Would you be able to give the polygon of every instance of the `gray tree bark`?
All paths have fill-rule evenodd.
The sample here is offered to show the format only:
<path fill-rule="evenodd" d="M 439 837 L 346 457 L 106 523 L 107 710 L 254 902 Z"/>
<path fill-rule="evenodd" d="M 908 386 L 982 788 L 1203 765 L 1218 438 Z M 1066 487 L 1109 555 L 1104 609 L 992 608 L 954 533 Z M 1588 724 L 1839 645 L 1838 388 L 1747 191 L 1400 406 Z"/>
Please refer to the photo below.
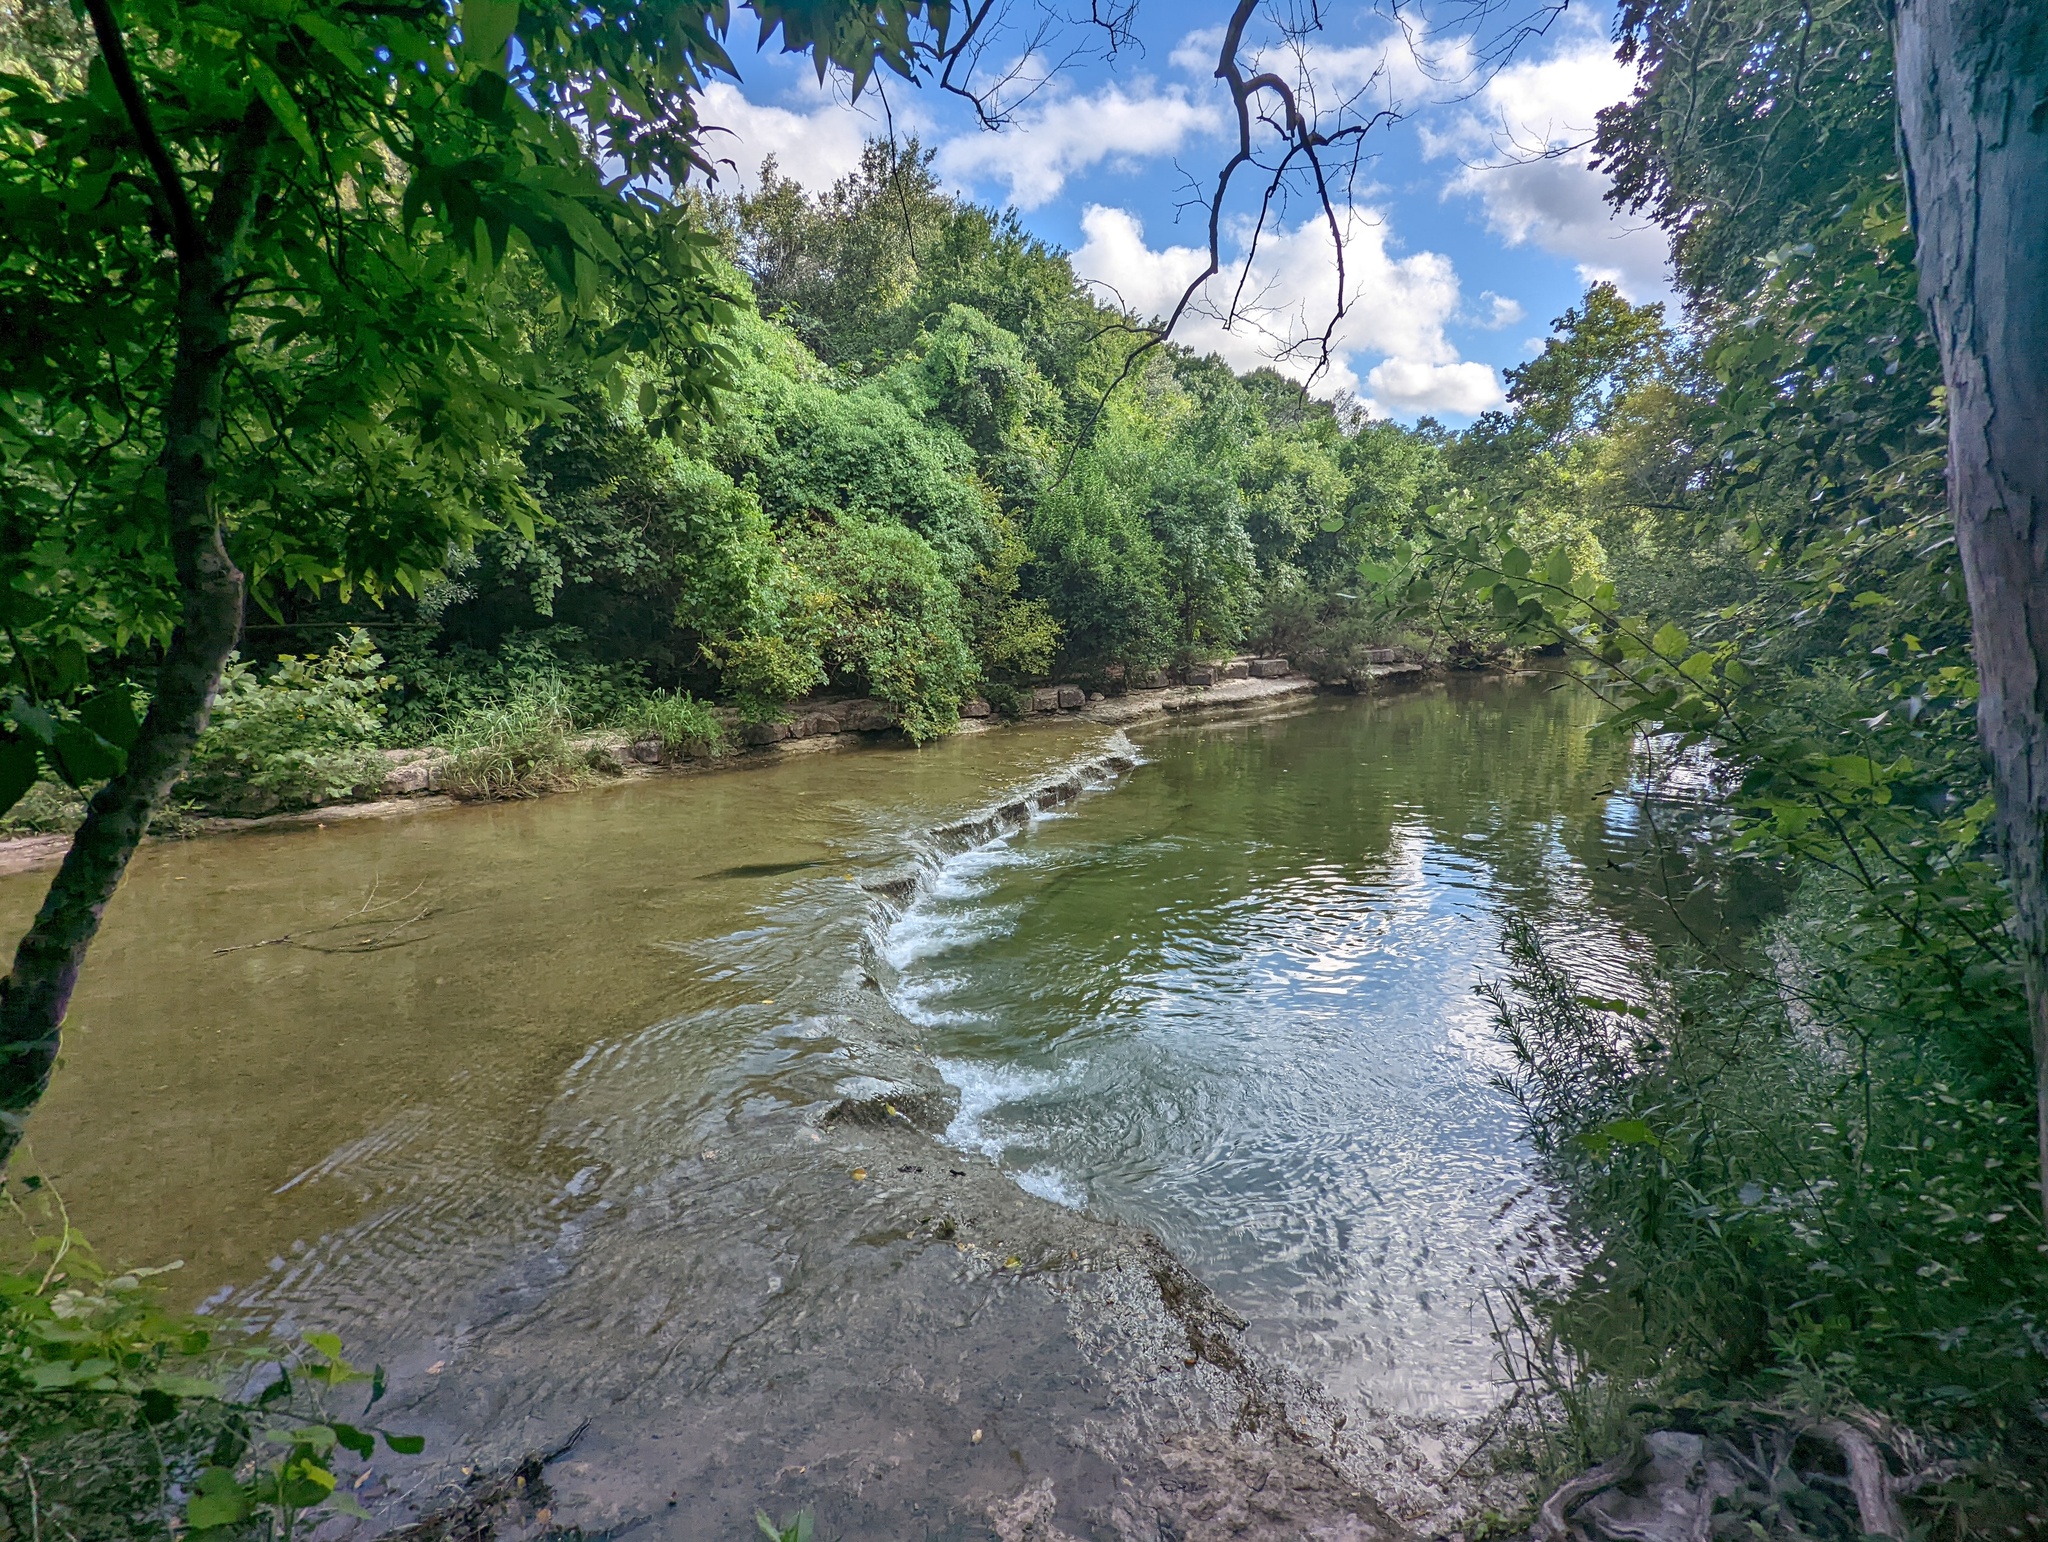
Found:
<path fill-rule="evenodd" d="M 86 954 L 130 860 L 204 730 L 224 666 L 238 639 L 243 613 L 244 579 L 227 552 L 214 494 L 225 379 L 233 350 L 233 287 L 268 161 L 276 121 L 258 99 L 222 150 L 212 199 L 203 218 L 191 206 L 182 179 L 150 120 L 106 0 L 87 0 L 103 55 L 156 180 L 180 266 L 173 371 L 163 406 L 165 493 L 182 612 L 159 669 L 153 698 L 124 770 L 96 793 L 30 929 L 19 942 L 10 972 L 0 984 L 0 1165 L 19 1141 L 27 1114 L 45 1090 L 59 1050 L 61 1029 Z"/>
<path fill-rule="evenodd" d="M 2041 0 L 1898 0 L 1893 15 L 1901 137 L 1918 248 L 1921 296 L 1942 351 L 1950 428 L 1949 497 L 1972 612 L 1982 737 L 1993 767 L 2007 867 L 2027 974 L 2044 1175 L 2048 1175 L 2048 5 Z"/>

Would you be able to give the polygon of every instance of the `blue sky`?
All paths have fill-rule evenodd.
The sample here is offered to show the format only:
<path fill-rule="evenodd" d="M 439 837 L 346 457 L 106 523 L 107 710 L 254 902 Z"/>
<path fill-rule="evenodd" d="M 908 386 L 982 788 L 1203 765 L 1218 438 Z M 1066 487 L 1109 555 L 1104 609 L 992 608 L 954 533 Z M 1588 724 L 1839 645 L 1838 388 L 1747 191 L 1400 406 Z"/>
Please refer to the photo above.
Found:
<path fill-rule="evenodd" d="M 1380 4 L 1330 2 L 1303 55 L 1282 47 L 1268 17 L 1261 67 L 1312 77 L 1322 101 L 1397 110 L 1400 121 L 1373 129 L 1344 223 L 1349 305 L 1320 394 L 1350 390 L 1378 415 L 1462 422 L 1500 400 L 1500 372 L 1539 349 L 1550 322 L 1595 278 L 1609 278 L 1634 300 L 1666 299 L 1663 236 L 1639 220 L 1612 216 L 1582 145 L 1598 109 L 1627 93 L 1629 74 L 1613 60 L 1604 11 L 1573 6 L 1503 54 L 1502 31 L 1524 17 L 1470 0 L 1418 40 L 1415 10 L 1403 7 L 1404 33 Z M 1054 20 L 1051 48 L 1032 53 L 1022 27 L 994 40 L 990 69 L 1017 72 L 1015 112 L 999 132 L 980 127 L 966 102 L 898 81 L 849 104 L 843 82 L 818 83 L 807 60 L 745 51 L 753 38 L 735 29 L 741 83 L 713 85 L 700 104 L 713 155 L 728 162 L 722 186 L 752 185 L 765 155 L 806 186 L 820 190 L 852 167 L 868 135 L 915 135 L 938 152 L 937 168 L 950 187 L 985 204 L 1014 206 L 1032 231 L 1072 254 L 1079 275 L 1146 316 L 1165 310 L 1202 263 L 1207 209 L 1183 206 L 1229 154 L 1228 94 L 1212 75 L 1226 4 L 1143 1 L 1136 16 L 1136 43 L 1108 62 L 1090 53 L 1091 31 Z M 1225 331 L 1214 316 L 1192 316 L 1176 336 L 1245 369 L 1266 361 L 1305 376 L 1309 360 L 1274 359 L 1281 341 L 1323 329 L 1335 298 L 1331 240 L 1299 205 L 1262 242 L 1255 314 Z M 1250 207 L 1232 207 L 1230 255 L 1238 254 Z M 1020 22 L 1045 16 L 1047 0 L 1017 0 Z"/>

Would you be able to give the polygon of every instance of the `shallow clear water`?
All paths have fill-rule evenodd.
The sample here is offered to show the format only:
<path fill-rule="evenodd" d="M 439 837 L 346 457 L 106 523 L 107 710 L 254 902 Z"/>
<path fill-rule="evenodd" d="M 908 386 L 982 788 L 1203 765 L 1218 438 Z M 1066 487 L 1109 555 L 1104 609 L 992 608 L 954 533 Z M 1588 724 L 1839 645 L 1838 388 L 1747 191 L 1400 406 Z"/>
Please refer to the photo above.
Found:
<path fill-rule="evenodd" d="M 1534 916 L 1595 976 L 1625 974 L 1641 945 L 1597 902 L 1587 872 L 1611 854 L 1605 795 L 1622 763 L 1587 746 L 1585 715 L 1570 697 L 1484 687 L 1365 709 L 1327 706 L 1251 723 L 1198 725 L 1145 738 L 1146 763 L 1115 790 L 946 863 L 880 938 L 892 1000 L 917 1023 L 962 1104 L 945 1138 L 999 1159 L 1030 1192 L 1154 1230 L 1251 1322 L 1266 1347 L 1385 1408 L 1434 1409 L 1491 1402 L 1493 1351 L 1482 1294 L 1512 1270 L 1558 1266 L 1511 1105 L 1488 1081 L 1504 1065 L 1477 982 L 1498 971 L 1501 917 L 1512 908 Z"/>
<path fill-rule="evenodd" d="M 1110 746 L 1110 731 L 1072 723 L 959 737 L 922 750 L 810 755 L 744 773 L 660 779 L 559 799 L 145 849 L 117 902 L 74 1009 L 62 1070 L 30 1133 L 82 1228 L 126 1260 L 186 1259 L 185 1293 L 370 1336 L 446 1318 L 449 1344 L 518 1312 L 552 1320 L 563 1386 L 592 1387 L 651 1334 L 711 1333 L 719 1302 L 845 1295 L 849 1275 L 812 1226 L 844 1193 L 810 1173 L 816 1110 L 924 1056 L 961 1095 L 945 1140 L 993 1158 L 1033 1195 L 1155 1231 L 1276 1350 L 1344 1393 L 1395 1409 L 1476 1409 L 1494 1398 L 1482 1292 L 1514 1269 L 1560 1267 L 1511 1112 L 1488 1078 L 1499 1063 L 1475 984 L 1495 968 L 1503 917 L 1531 914 L 1595 976 L 1625 976 L 1655 915 L 1604 867 L 1635 838 L 1608 792 L 1626 776 L 1622 753 L 1587 740 L 1587 704 L 1541 685 L 1484 681 L 1378 702 L 1325 699 L 1290 713 L 1134 729 L 1137 766 L 989 841 L 932 833 Z M 750 1341 L 801 1354 L 806 1309 L 776 1306 Z M 25 921 L 42 888 L 35 875 L 0 881 L 0 920 Z M 543 1376 L 492 1405 L 507 1422 Z"/>

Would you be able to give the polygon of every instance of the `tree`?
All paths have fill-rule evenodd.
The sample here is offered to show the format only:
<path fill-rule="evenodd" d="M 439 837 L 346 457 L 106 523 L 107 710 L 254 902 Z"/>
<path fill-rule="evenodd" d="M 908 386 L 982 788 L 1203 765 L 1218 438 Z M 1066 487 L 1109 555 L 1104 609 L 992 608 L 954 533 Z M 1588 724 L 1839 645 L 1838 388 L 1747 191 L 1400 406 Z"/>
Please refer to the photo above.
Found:
<path fill-rule="evenodd" d="M 1893 14 L 1901 137 L 1918 245 L 1921 295 L 1939 343 L 1947 394 L 1950 507 L 1973 618 L 1973 645 L 1980 684 L 1979 723 L 1997 789 L 2005 858 L 2026 969 L 2039 1102 L 2043 1212 L 2048 1215 L 2048 434 L 2048 250 L 2048 10 L 2004 0 L 1902 0 Z"/>
<path fill-rule="evenodd" d="M 676 411 L 707 404 L 727 365 L 712 332 L 729 311 L 710 269 L 711 242 L 679 221 L 663 194 L 701 165 L 693 96 L 713 72 L 731 74 L 722 3 L 599 6 L 556 0 L 466 0 L 459 8 L 381 0 L 282 8 L 243 0 L 82 0 L 84 30 L 39 7 L 0 76 L 0 197 L 10 236 L 0 257 L 0 486 L 8 500 L 0 584 L 12 693 L 0 734 L 0 807 L 47 769 L 75 785 L 103 780 L 0 990 L 0 1160 L 46 1084 L 77 973 L 129 859 L 197 741 L 239 630 L 249 584 L 411 588 L 449 546 L 491 523 L 530 517 L 506 467 L 509 435 L 556 405 L 522 358 L 518 328 L 490 305 L 507 264 L 543 271 L 554 296 L 547 324 L 601 358 L 630 349 L 658 353 Z M 751 0 L 762 33 L 863 85 L 878 65 L 908 75 L 946 48 L 944 3 Z M 133 680 L 149 703 L 135 720 Z M 601 303 L 608 274 L 621 303 Z"/>

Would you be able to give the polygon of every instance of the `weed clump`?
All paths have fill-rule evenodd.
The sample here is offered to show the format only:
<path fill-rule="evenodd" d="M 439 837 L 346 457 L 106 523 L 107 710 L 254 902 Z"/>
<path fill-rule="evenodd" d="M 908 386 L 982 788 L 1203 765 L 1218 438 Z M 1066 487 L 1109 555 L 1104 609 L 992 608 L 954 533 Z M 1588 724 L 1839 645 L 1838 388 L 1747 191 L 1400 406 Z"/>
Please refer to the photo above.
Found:
<path fill-rule="evenodd" d="M 654 691 L 634 702 L 621 715 L 618 726 L 637 739 L 658 739 L 666 755 L 711 758 L 726 748 L 726 730 L 710 706 L 685 691 L 670 692 Z"/>
<path fill-rule="evenodd" d="M 568 694 L 559 683 L 543 677 L 529 682 L 501 703 L 471 707 L 450 720 L 439 737 L 452 756 L 441 777 L 444 788 L 455 797 L 474 800 L 523 798 L 567 788 L 592 779 L 594 772 L 589 752 L 576 742 L 577 721 Z"/>

